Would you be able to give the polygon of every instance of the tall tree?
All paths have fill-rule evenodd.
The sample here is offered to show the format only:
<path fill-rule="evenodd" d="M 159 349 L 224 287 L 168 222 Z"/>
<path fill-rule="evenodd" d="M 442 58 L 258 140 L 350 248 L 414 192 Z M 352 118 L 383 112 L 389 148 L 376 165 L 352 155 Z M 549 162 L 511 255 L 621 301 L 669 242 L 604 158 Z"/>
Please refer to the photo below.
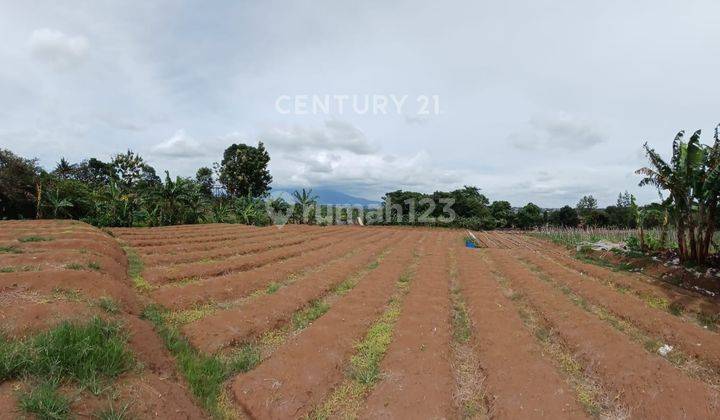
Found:
<path fill-rule="evenodd" d="M 236 197 L 262 197 L 269 191 L 272 178 L 268 169 L 270 157 L 261 141 L 256 148 L 243 144 L 233 144 L 224 151 L 223 159 L 219 167 L 219 180 L 229 195 Z"/>
<path fill-rule="evenodd" d="M 666 162 L 657 152 L 645 143 L 644 147 L 648 158 L 652 166 L 639 169 L 636 173 L 644 176 L 639 185 L 653 185 L 659 190 L 668 191 L 671 203 L 670 214 L 676 221 L 677 236 L 680 258 L 684 261 L 692 261 L 702 264 L 706 262 L 715 228 L 718 199 L 720 194 L 720 144 L 719 125 L 715 130 L 713 147 L 700 143 L 701 130 L 697 130 L 690 138 L 688 142 L 684 142 L 684 131 L 680 131 L 674 139 L 670 163 Z"/>
<path fill-rule="evenodd" d="M 592 211 L 597 209 L 597 200 L 591 195 L 587 195 L 582 197 L 579 201 L 576 206 L 577 211 L 581 218 L 585 219 L 589 216 Z"/>
<path fill-rule="evenodd" d="M 73 177 L 77 166 L 69 163 L 63 156 L 60 161 L 57 163 L 56 167 L 53 171 L 53 174 L 62 179 L 69 179 Z"/>
<path fill-rule="evenodd" d="M 207 197 L 211 197 L 213 193 L 214 180 L 213 179 L 213 172 L 210 168 L 206 167 L 202 167 L 197 170 L 196 176 L 196 181 L 200 186 L 200 190 L 203 195 Z"/>
<path fill-rule="evenodd" d="M 36 159 L 25 159 L 14 154 L 10 150 L 0 149 L 0 219 L 7 218 L 31 218 L 35 216 L 38 199 L 37 191 L 39 186 L 40 175 L 43 171 L 38 165 Z"/>

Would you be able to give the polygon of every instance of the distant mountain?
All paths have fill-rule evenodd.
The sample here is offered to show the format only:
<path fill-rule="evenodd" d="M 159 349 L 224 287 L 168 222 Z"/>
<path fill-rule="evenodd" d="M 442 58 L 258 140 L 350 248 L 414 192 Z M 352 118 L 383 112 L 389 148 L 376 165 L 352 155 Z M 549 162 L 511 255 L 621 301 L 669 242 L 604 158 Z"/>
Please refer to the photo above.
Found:
<path fill-rule="evenodd" d="M 318 203 L 325 205 L 351 205 L 372 206 L 376 206 L 380 204 L 380 201 L 371 200 L 364 198 L 353 196 L 336 190 L 325 188 L 312 188 L 312 194 L 318 196 Z M 301 188 L 273 188 L 271 191 L 271 196 L 275 197 L 288 194 L 292 194 L 292 192 L 296 190 L 301 191 Z"/>

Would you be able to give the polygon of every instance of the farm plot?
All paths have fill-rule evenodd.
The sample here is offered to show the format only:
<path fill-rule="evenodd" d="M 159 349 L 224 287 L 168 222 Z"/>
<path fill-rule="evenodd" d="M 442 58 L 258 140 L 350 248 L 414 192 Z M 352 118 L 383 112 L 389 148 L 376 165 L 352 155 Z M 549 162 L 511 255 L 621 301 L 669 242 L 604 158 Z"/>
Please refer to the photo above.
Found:
<path fill-rule="evenodd" d="M 1 312 L 6 343 L 43 331 L 50 331 L 63 319 L 85 320 L 95 315 L 104 320 L 117 321 L 131 333 L 126 348 L 143 366 L 118 374 L 113 386 L 124 391 L 126 381 L 169 376 L 171 385 L 184 392 L 185 404 L 171 409 L 156 402 L 128 406 L 134 417 L 148 418 L 147 404 L 155 404 L 159 418 L 541 418 L 714 418 L 720 408 L 720 336 L 708 320 L 718 316 L 718 302 L 637 274 L 612 270 L 577 260 L 566 249 L 521 233 L 475 232 L 478 249 L 465 248 L 465 231 L 379 227 L 320 227 L 295 225 L 261 228 L 233 225 L 209 225 L 111 230 L 113 237 L 80 223 L 40 222 L 12 223 L 0 232 L 1 264 L 13 271 L 0 275 L 4 299 L 12 304 Z M 0 395 L 13 397 L 12 407 L 21 406 L 16 384 L 29 391 L 39 380 L 16 376 L 2 379 Z M 120 309 L 109 315 L 97 302 L 107 295 Z M 81 397 L 71 410 L 85 414 L 87 402 L 108 399 Z M 76 382 L 69 378 L 59 390 L 67 394 Z M 77 301 L 54 289 L 76 290 Z M 31 315 L 37 305 L 48 305 L 40 316 Z M 34 261 L 38 269 L 20 269 Z M 118 404 L 129 395 L 120 391 Z"/>
<path fill-rule="evenodd" d="M 26 222 L 0 222 L 0 418 L 13 418 L 34 415 L 40 418 L 66 418 L 70 416 L 110 418 L 113 413 L 149 418 L 161 412 L 179 418 L 201 418 L 206 416 L 188 391 L 183 377 L 177 373 L 174 361 L 150 323 L 139 318 L 143 305 L 126 276 L 127 260 L 117 241 L 105 233 L 83 223 L 66 221 L 30 221 Z"/>

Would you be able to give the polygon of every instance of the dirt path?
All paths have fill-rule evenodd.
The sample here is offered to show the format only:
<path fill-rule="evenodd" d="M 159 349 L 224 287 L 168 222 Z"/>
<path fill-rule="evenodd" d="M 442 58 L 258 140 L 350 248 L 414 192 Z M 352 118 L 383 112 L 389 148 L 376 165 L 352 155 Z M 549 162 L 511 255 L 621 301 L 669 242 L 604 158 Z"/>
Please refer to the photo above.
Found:
<path fill-rule="evenodd" d="M 644 418 L 712 418 L 718 413 L 719 395 L 703 383 L 688 377 L 661 357 L 651 355 L 607 324 L 574 305 L 561 292 L 547 284 L 526 268 L 508 251 L 489 249 L 488 253 L 500 273 L 512 283 L 514 288 L 524 291 L 528 299 L 557 330 L 557 334 L 573 349 L 574 354 L 601 377 L 604 385 L 622 398 L 623 403 L 630 411 L 630 416 Z"/>
<path fill-rule="evenodd" d="M 368 398 L 362 418 L 452 418 L 457 416 L 453 401 L 454 378 L 451 366 L 450 344 L 451 340 L 450 273 L 448 249 L 451 242 L 459 239 L 457 234 L 442 233 L 428 249 L 419 264 L 412 282 L 412 287 L 403 301 L 401 314 L 395 326 L 392 343 L 381 364 L 382 380 L 376 385 Z"/>
<path fill-rule="evenodd" d="M 290 321 L 292 314 L 306 306 L 310 302 L 325 295 L 335 286 L 350 276 L 377 259 L 380 253 L 385 250 L 398 239 L 399 234 L 383 238 L 379 238 L 368 244 L 357 244 L 360 249 L 354 255 L 331 262 L 317 271 L 274 293 L 263 295 L 240 307 L 221 311 L 183 327 L 183 333 L 195 347 L 202 351 L 212 353 L 224 347 L 249 340 Z"/>
<path fill-rule="evenodd" d="M 389 296 L 394 292 L 396 282 L 411 262 L 416 242 L 422 234 L 410 232 L 381 263 L 379 267 L 374 270 L 361 282 L 333 306 L 331 310 L 296 337 L 287 342 L 255 370 L 237 377 L 232 387 L 235 398 L 250 416 L 256 418 L 298 418 L 307 414 L 328 395 L 330 391 L 342 381 L 345 375 L 344 369 L 352 353 L 355 342 L 360 339 L 376 317 L 381 314 Z"/>
<path fill-rule="evenodd" d="M 487 264 L 481 258 L 477 251 L 466 249 L 458 249 L 458 274 L 462 294 L 465 299 L 474 330 L 473 339 L 486 376 L 485 385 L 491 413 L 498 418 L 585 418 L 584 411 L 577 401 L 573 390 L 563 379 L 535 339 L 525 327 L 512 301 L 503 295 Z"/>

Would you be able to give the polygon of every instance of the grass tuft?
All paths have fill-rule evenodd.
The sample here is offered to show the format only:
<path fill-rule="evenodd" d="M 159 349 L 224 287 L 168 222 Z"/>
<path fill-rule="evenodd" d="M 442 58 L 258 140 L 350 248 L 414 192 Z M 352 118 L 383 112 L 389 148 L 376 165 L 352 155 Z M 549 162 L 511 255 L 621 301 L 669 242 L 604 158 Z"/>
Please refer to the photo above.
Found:
<path fill-rule="evenodd" d="M 26 237 L 18 238 L 18 241 L 23 243 L 36 242 L 40 242 L 51 241 L 54 239 L 49 237 L 33 236 L 30 236 Z"/>
<path fill-rule="evenodd" d="M 266 293 L 269 294 L 273 294 L 279 290 L 280 288 L 280 284 L 276 282 L 272 282 L 267 286 L 266 291 Z"/>
<path fill-rule="evenodd" d="M 167 347 L 176 358 L 178 363 L 178 367 L 187 381 L 193 394 L 198 398 L 203 406 L 215 417 L 223 417 L 223 408 L 220 403 L 224 381 L 235 373 L 249 370 L 260 362 L 260 353 L 255 347 L 248 345 L 242 347 L 227 359 L 206 355 L 196 350 L 180 333 L 178 329 L 167 322 L 168 311 L 157 305 L 149 305 L 143 312 L 143 317 L 153 323 L 157 332 L 163 339 Z"/>
<path fill-rule="evenodd" d="M 292 320 L 293 328 L 296 330 L 300 330 L 306 328 L 311 323 L 322 316 L 329 310 L 330 306 L 329 304 L 321 300 L 315 300 L 306 308 L 293 314 Z"/>
<path fill-rule="evenodd" d="M 19 254 L 23 252 L 21 249 L 16 246 L 0 246 L 0 253 L 2 253 Z"/>
<path fill-rule="evenodd" d="M 82 264 L 76 263 L 70 263 L 65 265 L 65 268 L 71 270 L 82 270 L 85 268 Z"/>
<path fill-rule="evenodd" d="M 98 299 L 98 300 L 96 305 L 107 313 L 112 314 L 118 313 L 119 309 L 118 305 L 112 298 L 108 297 L 102 297 Z"/>
<path fill-rule="evenodd" d="M 142 260 L 134 249 L 129 246 L 123 247 L 128 259 L 128 274 L 136 288 L 141 291 L 146 292 L 152 290 L 153 286 L 142 277 L 142 273 L 144 265 Z"/>
<path fill-rule="evenodd" d="M 54 381 L 47 381 L 42 383 L 31 391 L 20 396 L 19 401 L 20 408 L 27 413 L 34 414 L 40 419 L 65 419 L 69 417 L 70 407 L 70 403 L 69 399 L 58 392 L 58 384 Z"/>

